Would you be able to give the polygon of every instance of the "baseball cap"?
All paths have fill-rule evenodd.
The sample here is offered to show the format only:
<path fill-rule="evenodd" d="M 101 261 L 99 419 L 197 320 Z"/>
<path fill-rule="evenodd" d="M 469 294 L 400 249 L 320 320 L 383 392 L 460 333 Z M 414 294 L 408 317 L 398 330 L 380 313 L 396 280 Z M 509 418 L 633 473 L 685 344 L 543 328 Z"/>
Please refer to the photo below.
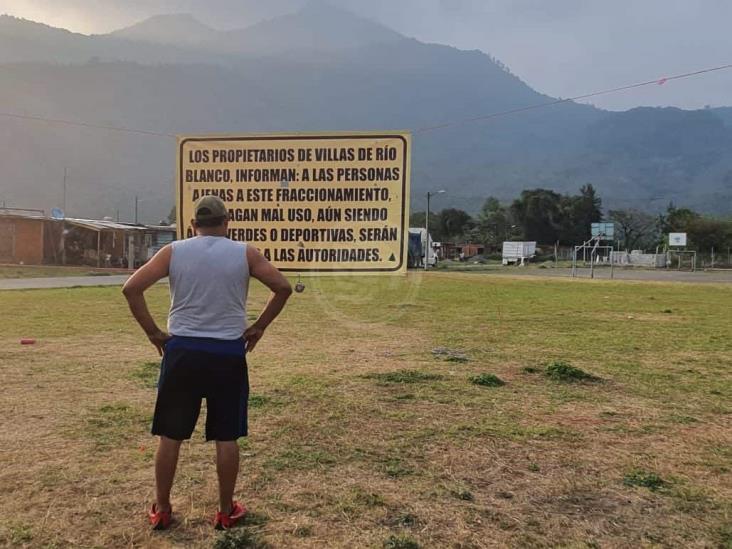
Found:
<path fill-rule="evenodd" d="M 204 221 L 228 216 L 228 212 L 225 203 L 217 196 L 213 195 L 209 195 L 200 198 L 195 204 L 194 209 L 194 213 L 196 221 Z"/>

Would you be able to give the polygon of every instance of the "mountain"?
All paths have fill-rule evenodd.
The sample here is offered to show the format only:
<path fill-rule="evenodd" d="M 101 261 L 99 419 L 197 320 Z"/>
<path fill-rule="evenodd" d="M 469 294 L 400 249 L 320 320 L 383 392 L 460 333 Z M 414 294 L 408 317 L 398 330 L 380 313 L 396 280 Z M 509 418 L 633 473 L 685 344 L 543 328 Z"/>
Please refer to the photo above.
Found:
<path fill-rule="evenodd" d="M 37 62 L 65 62 L 71 60 L 88 59 L 88 37 L 61 29 L 54 28 L 47 25 L 5 15 L 0 15 L 0 63 Z"/>
<path fill-rule="evenodd" d="M 724 120 L 727 126 L 732 126 L 732 107 L 719 107 L 711 110 L 716 114 L 723 120 Z"/>
<path fill-rule="evenodd" d="M 199 49 L 221 54 L 250 55 L 255 54 L 270 56 L 285 52 L 325 52 L 358 47 L 376 43 L 384 43 L 402 40 L 402 35 L 379 24 L 351 13 L 322 1 L 312 1 L 297 13 L 266 20 L 246 28 L 227 31 L 217 31 L 203 24 L 188 14 L 159 15 L 126 28 L 111 33 L 107 36 L 112 37 L 185 47 L 195 46 Z"/>
<path fill-rule="evenodd" d="M 412 193 L 414 208 L 423 208 L 425 191 L 447 188 L 434 207 L 456 206 L 475 213 L 488 195 L 510 200 L 524 188 L 547 187 L 569 193 L 592 181 L 609 207 L 663 208 L 669 201 L 716 213 L 729 213 L 732 184 L 730 108 L 687 111 L 676 109 L 636 109 L 618 114 L 571 102 L 473 123 L 459 123 L 466 119 L 548 102 L 554 99 L 533 90 L 489 55 L 410 39 L 373 22 L 319 2 L 298 12 L 235 31 L 215 31 L 187 16 L 161 16 L 107 35 L 85 36 L 13 18 L 0 17 L 0 103 L 4 112 L 122 127 L 148 129 L 163 134 L 184 133 L 412 129 L 414 133 Z M 61 179 L 67 167 L 69 215 L 129 217 L 134 196 L 139 194 L 141 217 L 151 222 L 166 216 L 173 201 L 175 142 L 169 137 L 126 133 L 0 117 L 0 199 L 14 206 L 50 208 L 61 204 Z M 419 130 L 451 123 L 440 130 Z"/>
<path fill-rule="evenodd" d="M 186 45 L 198 44 L 215 39 L 221 33 L 205 25 L 189 14 L 165 14 L 153 17 L 128 27 L 112 32 L 109 36 L 130 40 L 135 40 L 163 44 Z"/>
<path fill-rule="evenodd" d="M 229 63 L 233 60 L 229 56 L 221 54 L 214 55 L 209 51 L 194 47 L 191 42 L 177 36 L 175 43 L 161 43 L 150 40 L 133 40 L 124 37 L 125 29 L 120 34 L 98 35 L 88 36 L 50 27 L 46 25 L 6 15 L 0 15 L 0 64 L 29 63 L 81 64 L 91 62 L 104 62 L 127 61 L 149 64 L 210 63 Z M 158 25 L 160 32 L 160 40 L 168 32 L 168 39 L 173 40 L 174 28 Z M 143 28 L 151 32 L 154 26 L 143 24 Z"/>
<path fill-rule="evenodd" d="M 287 52 L 328 52 L 380 43 L 387 43 L 402 40 L 404 37 L 398 33 L 381 25 L 331 5 L 321 2 L 311 2 L 297 13 L 283 16 L 262 22 L 245 29 L 226 32 L 210 41 L 209 49 L 230 53 L 248 54 L 257 53 L 269 56 Z"/>
<path fill-rule="evenodd" d="M 131 26 L 103 35 L 83 35 L 6 15 L 0 15 L 0 63 L 33 62 L 83 63 L 90 61 L 127 61 L 145 64 L 182 63 L 230 64 L 242 57 L 262 56 L 267 57 L 285 53 L 291 56 L 318 58 L 314 54 L 322 55 L 367 45 L 405 40 L 403 36 L 383 26 L 322 2 L 315 1 L 308 4 L 299 12 L 264 21 L 247 28 L 221 31 L 210 28 L 188 14 L 174 14 L 154 16 Z"/>

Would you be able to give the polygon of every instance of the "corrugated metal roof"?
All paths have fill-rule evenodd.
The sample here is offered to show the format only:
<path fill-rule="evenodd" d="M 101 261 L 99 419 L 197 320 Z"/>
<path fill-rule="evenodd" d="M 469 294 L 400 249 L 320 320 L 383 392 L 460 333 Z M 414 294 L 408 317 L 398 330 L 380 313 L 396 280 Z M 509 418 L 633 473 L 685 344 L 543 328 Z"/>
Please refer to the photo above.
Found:
<path fill-rule="evenodd" d="M 98 231 L 103 230 L 112 230 L 135 231 L 144 231 L 146 227 L 140 226 L 118 223 L 113 221 L 101 220 L 94 220 L 70 218 L 66 218 L 65 221 L 70 224 Z"/>
<path fill-rule="evenodd" d="M 46 216 L 39 212 L 28 210 L 16 209 L 18 210 L 0 208 L 0 217 L 9 217 L 40 220 L 60 222 L 65 221 L 70 224 L 97 231 L 104 230 L 142 231 L 175 232 L 177 227 L 174 224 L 169 226 L 153 225 L 136 225 L 132 223 L 117 222 L 109 220 L 98 220 L 75 218 L 66 218 L 62 220 Z"/>
<path fill-rule="evenodd" d="M 19 209 L 17 210 L 0 208 L 0 217 L 18 217 L 27 219 L 46 220 L 52 220 L 52 218 L 46 217 L 43 213 L 30 210 L 23 210 Z"/>

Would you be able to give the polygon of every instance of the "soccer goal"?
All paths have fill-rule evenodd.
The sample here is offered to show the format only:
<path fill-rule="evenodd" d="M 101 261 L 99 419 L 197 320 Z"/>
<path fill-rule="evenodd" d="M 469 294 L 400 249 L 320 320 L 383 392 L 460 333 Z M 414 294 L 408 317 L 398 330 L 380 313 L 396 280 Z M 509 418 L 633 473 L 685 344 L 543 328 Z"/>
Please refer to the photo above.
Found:
<path fill-rule="evenodd" d="M 674 269 L 682 271 L 686 271 L 695 272 L 697 263 L 697 251 L 681 250 L 676 250 L 670 249 L 667 253 L 667 260 L 666 265 L 667 269 Z"/>
<path fill-rule="evenodd" d="M 603 235 L 597 235 L 580 245 L 576 245 L 574 249 L 572 267 L 572 278 L 580 276 L 580 269 L 589 269 L 589 277 L 594 279 L 596 268 L 609 268 L 610 278 L 614 278 L 614 257 L 613 252 L 615 248 L 611 245 L 603 244 L 604 240 Z"/>

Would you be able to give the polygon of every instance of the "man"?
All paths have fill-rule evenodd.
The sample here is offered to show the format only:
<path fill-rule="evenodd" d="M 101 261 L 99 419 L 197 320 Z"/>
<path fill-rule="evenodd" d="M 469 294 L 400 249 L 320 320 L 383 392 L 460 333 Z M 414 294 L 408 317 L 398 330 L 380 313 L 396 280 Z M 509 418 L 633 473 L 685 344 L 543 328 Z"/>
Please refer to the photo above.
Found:
<path fill-rule="evenodd" d="M 264 258 L 256 248 L 227 239 L 228 213 L 224 202 L 216 196 L 205 196 L 195 204 L 193 225 L 198 236 L 165 246 L 152 259 L 129 278 L 123 289 L 133 315 L 163 358 L 152 430 L 160 439 L 155 461 L 156 499 L 148 515 L 154 529 L 166 529 L 171 523 L 170 495 L 182 441 L 190 438 L 198 418 L 202 397 L 207 401 L 206 440 L 216 440 L 216 457 L 219 486 L 219 509 L 213 522 L 217 529 L 230 528 L 247 513 L 245 507 L 232 499 L 239 467 L 238 437 L 247 435 L 248 374 L 245 353 L 253 351 L 265 330 L 281 311 L 292 292 L 290 284 L 281 273 Z M 145 290 L 167 275 L 170 281 L 171 304 L 168 320 L 168 334 L 159 329 L 149 312 L 144 296 Z M 262 281 L 273 293 L 257 321 L 246 328 L 246 302 L 250 276 Z"/>

